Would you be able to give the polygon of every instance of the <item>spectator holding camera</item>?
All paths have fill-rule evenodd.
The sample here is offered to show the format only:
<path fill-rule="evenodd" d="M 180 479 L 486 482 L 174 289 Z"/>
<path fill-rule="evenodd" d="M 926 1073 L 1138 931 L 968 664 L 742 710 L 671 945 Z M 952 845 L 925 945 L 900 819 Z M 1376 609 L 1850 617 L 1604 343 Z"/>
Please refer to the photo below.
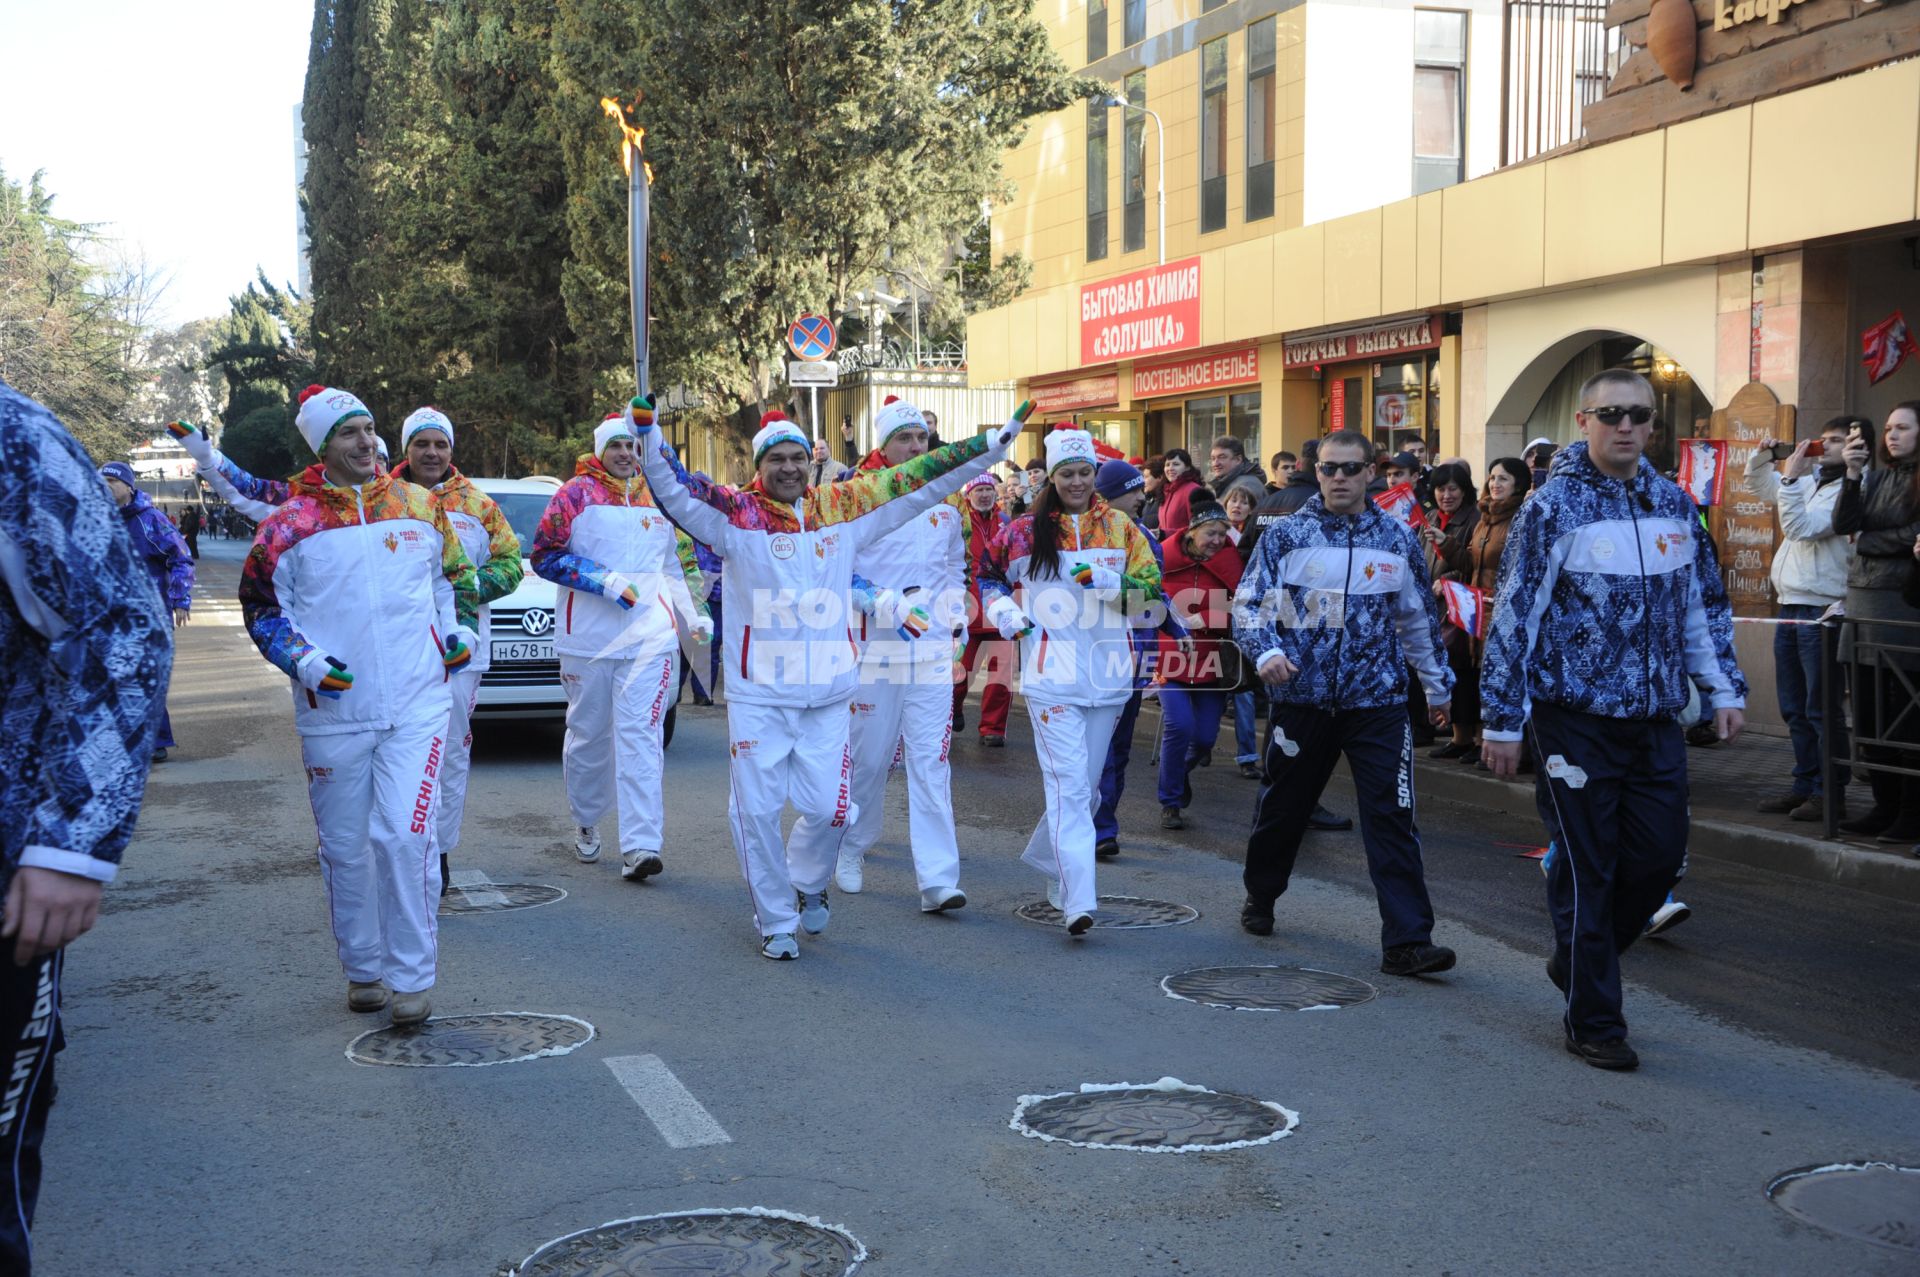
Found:
<path fill-rule="evenodd" d="M 1865 419 L 1843 415 L 1826 422 L 1819 438 L 1795 444 L 1771 440 L 1753 451 L 1746 466 L 1745 486 L 1754 495 L 1775 505 L 1782 536 L 1770 569 L 1781 621 L 1774 634 L 1775 681 L 1779 705 L 1794 747 L 1794 765 L 1789 788 L 1760 802 L 1758 811 L 1789 814 L 1796 821 L 1818 821 L 1823 815 L 1822 759 L 1829 746 L 1820 693 L 1821 636 L 1816 621 L 1845 596 L 1853 545 L 1833 524 L 1845 469 L 1841 456 L 1853 428 L 1872 429 Z M 1846 772 L 1837 773 L 1843 817 Z"/>
<path fill-rule="evenodd" d="M 1904 621 L 1920 627 L 1920 609 L 1904 599 L 1913 546 L 1920 533 L 1920 400 L 1898 404 L 1888 415 L 1876 448 L 1870 431 L 1857 424 L 1851 428 L 1840 454 L 1845 467 L 1831 522 L 1837 534 L 1855 536 L 1855 555 L 1847 569 L 1845 611 L 1855 626 L 1851 644 L 1841 655 L 1850 665 L 1854 729 L 1860 737 L 1877 741 L 1858 750 L 1867 764 L 1874 803 L 1869 813 L 1841 825 L 1847 832 L 1872 835 L 1887 843 L 1920 842 L 1920 778 L 1889 772 L 1870 764 L 1908 768 L 1920 763 L 1920 732 L 1910 725 L 1911 695 L 1904 689 L 1914 663 L 1897 650 L 1913 644 L 1920 630 L 1873 622 Z"/>

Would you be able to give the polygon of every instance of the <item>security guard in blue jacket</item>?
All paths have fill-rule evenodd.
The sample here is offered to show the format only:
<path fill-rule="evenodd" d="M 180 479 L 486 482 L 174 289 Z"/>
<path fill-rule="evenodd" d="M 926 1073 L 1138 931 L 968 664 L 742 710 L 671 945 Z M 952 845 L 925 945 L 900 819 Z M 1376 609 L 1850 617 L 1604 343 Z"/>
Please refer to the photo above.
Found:
<path fill-rule="evenodd" d="M 1643 457 L 1654 413 L 1653 389 L 1641 376 L 1625 370 L 1600 373 L 1582 387 L 1577 421 L 1585 439 L 1556 456 L 1550 478 L 1516 513 L 1503 556 L 1482 673 L 1484 757 L 1495 775 L 1515 774 L 1523 731 L 1533 742 L 1538 807 L 1565 854 L 1554 859 L 1548 885 L 1557 936 L 1548 974 L 1565 995 L 1566 1049 L 1596 1068 L 1631 1069 L 1637 1065 L 1622 1012 L 1619 960 L 1684 872 L 1688 828 L 1686 747 L 1676 717 L 1686 707 L 1690 677 L 1712 710 L 1718 737 L 1731 741 L 1741 729 L 1746 684 L 1733 654 L 1731 614 L 1714 552 L 1691 498 Z"/>
<path fill-rule="evenodd" d="M 1321 440 L 1316 467 L 1321 492 L 1262 535 L 1241 579 L 1234 606 L 1234 637 L 1256 668 L 1274 704 L 1264 777 L 1246 856 L 1243 928 L 1256 936 L 1272 934 L 1274 903 L 1286 888 L 1309 820 L 1340 755 L 1346 755 L 1357 789 L 1362 836 L 1382 918 L 1383 973 L 1411 976 L 1450 970 L 1456 954 L 1431 942 L 1433 920 L 1414 817 L 1412 734 L 1407 708 L 1408 664 L 1419 674 L 1435 724 L 1445 725 L 1454 681 L 1441 648 L 1423 556 L 1409 528 L 1376 508 L 1367 494 L 1374 473 L 1371 445 L 1357 433 L 1340 431 Z"/>

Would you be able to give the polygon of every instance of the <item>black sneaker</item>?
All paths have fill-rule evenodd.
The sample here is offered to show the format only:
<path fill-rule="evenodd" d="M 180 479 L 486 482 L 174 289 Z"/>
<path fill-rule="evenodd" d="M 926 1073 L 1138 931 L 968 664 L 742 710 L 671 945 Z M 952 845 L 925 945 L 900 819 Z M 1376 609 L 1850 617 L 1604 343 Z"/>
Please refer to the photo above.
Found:
<path fill-rule="evenodd" d="M 966 724 L 966 718 L 963 710 L 955 712 L 952 716 L 951 730 L 956 733 L 964 731 Z"/>
<path fill-rule="evenodd" d="M 1002 748 L 1006 745 L 1004 736 L 1000 735 L 983 734 L 981 738 L 982 745 L 987 748 Z"/>
<path fill-rule="evenodd" d="M 1239 774 L 1244 778 L 1255 780 L 1261 780 L 1261 771 L 1254 763 L 1248 762 L 1239 763 Z"/>
<path fill-rule="evenodd" d="M 1273 901 L 1263 902 L 1249 896 L 1244 902 L 1240 917 L 1240 923 L 1244 931 L 1257 936 L 1271 936 L 1274 928 Z"/>
<path fill-rule="evenodd" d="M 1164 806 L 1160 823 L 1163 829 L 1172 830 L 1183 830 L 1186 826 L 1180 807 L 1168 805 Z"/>
<path fill-rule="evenodd" d="M 1398 946 L 1385 950 L 1379 970 L 1383 973 L 1401 976 L 1414 976 L 1440 973 L 1453 968 L 1457 958 L 1453 950 L 1426 942 L 1417 943 Z"/>
<path fill-rule="evenodd" d="M 1585 1043 L 1568 1036 L 1565 1043 L 1567 1051 L 1591 1066 L 1600 1069 L 1624 1071 L 1637 1068 L 1639 1061 L 1636 1053 L 1624 1039 Z"/>
<path fill-rule="evenodd" d="M 1116 838 L 1104 838 L 1096 841 L 1095 852 L 1096 858 L 1108 859 L 1116 857 L 1119 853 L 1119 845 Z"/>
<path fill-rule="evenodd" d="M 1755 811 L 1766 814 L 1788 814 L 1807 800 L 1807 794 L 1791 791 L 1784 791 L 1765 798 L 1756 804 Z"/>
<path fill-rule="evenodd" d="M 1351 818 L 1336 815 L 1317 803 L 1306 825 L 1309 830 L 1332 831 L 1345 831 L 1353 828 L 1353 822 Z"/>

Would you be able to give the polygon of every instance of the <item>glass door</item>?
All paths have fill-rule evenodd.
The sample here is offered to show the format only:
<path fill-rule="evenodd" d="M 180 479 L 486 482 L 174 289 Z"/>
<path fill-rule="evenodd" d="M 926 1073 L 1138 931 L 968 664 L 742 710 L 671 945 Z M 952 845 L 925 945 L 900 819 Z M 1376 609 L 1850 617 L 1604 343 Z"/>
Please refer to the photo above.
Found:
<path fill-rule="evenodd" d="M 1096 441 L 1108 444 L 1126 457 L 1143 456 L 1145 412 L 1139 411 L 1126 412 L 1102 410 L 1097 412 L 1077 414 L 1076 424 L 1090 433 Z"/>
<path fill-rule="evenodd" d="M 1370 404 L 1367 395 L 1367 371 L 1363 367 L 1329 370 L 1323 375 L 1322 418 L 1322 434 L 1349 428 L 1367 434 Z"/>

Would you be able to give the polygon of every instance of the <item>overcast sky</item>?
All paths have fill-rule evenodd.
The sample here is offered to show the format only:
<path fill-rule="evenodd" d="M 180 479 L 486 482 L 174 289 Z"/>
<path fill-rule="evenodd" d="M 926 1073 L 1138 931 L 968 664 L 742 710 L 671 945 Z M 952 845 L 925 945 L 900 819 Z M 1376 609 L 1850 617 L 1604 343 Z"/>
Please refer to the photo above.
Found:
<path fill-rule="evenodd" d="M 144 249 L 149 260 L 172 276 L 160 310 L 164 321 L 177 322 L 222 313 L 230 295 L 243 290 L 259 266 L 277 283 L 297 280 L 293 117 L 302 94 L 313 7 L 304 0 L 0 0 L 0 166 L 11 180 L 24 181 L 39 169 L 62 217 L 99 224 L 103 233 Z"/>

